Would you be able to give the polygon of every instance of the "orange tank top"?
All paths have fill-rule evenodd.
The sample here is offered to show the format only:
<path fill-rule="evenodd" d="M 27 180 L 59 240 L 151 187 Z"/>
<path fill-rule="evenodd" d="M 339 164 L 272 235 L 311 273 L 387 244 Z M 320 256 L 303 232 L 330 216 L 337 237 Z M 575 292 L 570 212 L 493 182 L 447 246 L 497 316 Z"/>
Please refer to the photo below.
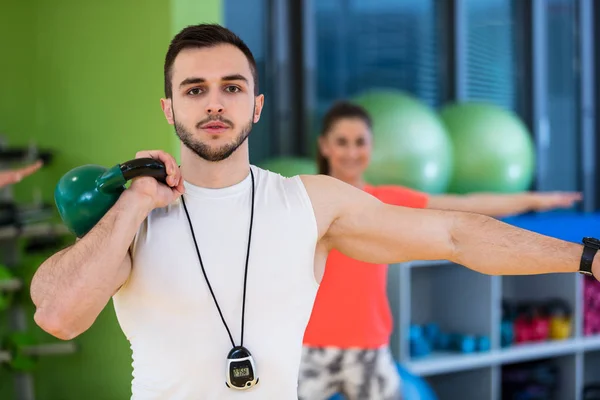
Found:
<path fill-rule="evenodd" d="M 350 258 L 334 250 L 329 253 L 323 278 L 316 297 L 312 312 L 304 337 L 304 345 L 315 347 L 359 348 L 366 349 L 378 348 L 389 343 L 393 323 L 387 295 L 387 264 L 370 264 Z M 364 190 L 385 203 L 415 208 L 426 208 L 429 195 L 406 188 L 395 186 L 365 186 Z"/>

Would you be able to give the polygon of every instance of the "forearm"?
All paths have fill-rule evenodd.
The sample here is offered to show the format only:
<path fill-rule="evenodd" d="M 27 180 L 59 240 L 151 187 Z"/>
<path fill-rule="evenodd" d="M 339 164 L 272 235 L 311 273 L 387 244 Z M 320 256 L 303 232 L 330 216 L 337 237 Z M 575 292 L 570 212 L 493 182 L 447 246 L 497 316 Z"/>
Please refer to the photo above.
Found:
<path fill-rule="evenodd" d="M 477 193 L 478 194 L 458 195 L 448 195 L 434 196 L 430 199 L 429 208 L 471 212 L 496 217 L 504 217 L 529 211 L 535 208 L 536 204 L 536 200 L 535 196 L 529 193 L 509 194 Z"/>
<path fill-rule="evenodd" d="M 47 330 L 63 329 L 73 331 L 77 334 L 87 329 L 106 305 L 110 298 L 127 277 L 129 271 L 123 271 L 124 260 L 128 255 L 128 249 L 140 225 L 147 215 L 149 208 L 145 200 L 126 190 L 117 202 L 88 234 L 71 247 L 56 254 L 41 265 L 33 278 L 31 286 L 31 296 L 36 308 L 36 322 L 48 325 Z M 129 269 L 131 264 L 125 264 Z"/>
<path fill-rule="evenodd" d="M 528 275 L 550 273 L 578 272 L 583 246 L 578 244 L 564 241 L 518 228 L 485 216 L 468 213 L 455 213 L 450 234 L 454 246 L 451 261 L 455 262 L 482 273 L 492 275 Z"/>

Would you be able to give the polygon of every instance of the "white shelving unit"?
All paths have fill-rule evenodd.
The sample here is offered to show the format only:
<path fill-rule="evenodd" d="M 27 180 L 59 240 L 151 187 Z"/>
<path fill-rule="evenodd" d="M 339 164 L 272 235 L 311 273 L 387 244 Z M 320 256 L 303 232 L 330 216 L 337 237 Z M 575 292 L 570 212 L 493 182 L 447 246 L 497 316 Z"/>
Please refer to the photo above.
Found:
<path fill-rule="evenodd" d="M 395 358 L 408 370 L 425 378 L 431 385 L 441 399 L 482 400 L 486 399 L 497 400 L 502 398 L 502 367 L 511 364 L 550 359 L 560 369 L 559 399 L 581 399 L 584 385 L 594 382 L 600 382 L 600 337 L 583 337 L 583 277 L 578 274 L 555 274 L 531 276 L 488 276 L 449 262 L 412 262 L 390 266 L 388 280 L 388 291 L 395 322 L 391 345 Z M 516 345 L 504 348 L 500 344 L 500 335 L 503 299 L 516 301 L 543 300 L 557 297 L 566 301 L 572 307 L 572 335 L 569 339 Z M 411 359 L 409 344 L 409 329 L 412 324 L 423 324 L 435 321 L 444 331 L 486 335 L 491 339 L 491 351 L 464 354 L 455 352 L 434 352 L 421 358 Z"/>

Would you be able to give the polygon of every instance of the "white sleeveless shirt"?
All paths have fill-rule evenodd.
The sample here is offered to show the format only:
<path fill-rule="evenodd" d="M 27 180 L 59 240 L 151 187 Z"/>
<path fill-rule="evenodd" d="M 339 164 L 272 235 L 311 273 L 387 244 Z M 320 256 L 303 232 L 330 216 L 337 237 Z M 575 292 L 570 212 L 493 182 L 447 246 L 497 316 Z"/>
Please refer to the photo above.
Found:
<path fill-rule="evenodd" d="M 297 384 L 303 335 L 311 313 L 318 286 L 314 276 L 314 257 L 318 237 L 316 220 L 309 197 L 299 177 L 289 178 L 252 166 L 255 179 L 255 210 L 248 269 L 244 337 L 244 345 L 254 356 L 259 384 L 245 392 L 231 389 L 225 385 L 227 357 L 232 345 L 203 275 L 181 199 L 165 208 L 155 209 L 141 226 L 132 245 L 132 271 L 128 280 L 113 297 L 114 307 L 122 329 L 131 344 L 133 361 L 132 399 L 190 400 L 209 399 L 282 400 L 297 399 Z M 185 199 L 207 275 L 236 345 L 240 344 L 242 296 L 250 217 L 252 182 L 249 176 L 237 185 L 221 189 L 202 188 L 186 183 Z"/>

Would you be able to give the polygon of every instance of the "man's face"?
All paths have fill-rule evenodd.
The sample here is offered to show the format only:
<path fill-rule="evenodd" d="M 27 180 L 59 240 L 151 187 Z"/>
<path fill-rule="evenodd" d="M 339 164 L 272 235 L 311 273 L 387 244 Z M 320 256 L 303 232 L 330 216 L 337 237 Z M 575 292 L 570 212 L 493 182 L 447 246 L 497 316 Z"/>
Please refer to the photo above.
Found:
<path fill-rule="evenodd" d="M 176 133 L 185 145 L 203 159 L 210 161 L 220 161 L 226 159 L 246 140 L 254 123 L 258 122 L 263 104 L 263 95 L 254 97 L 254 84 L 249 62 L 243 53 L 233 45 L 224 44 L 213 47 L 199 49 L 195 48 L 185 49 L 177 55 L 172 68 L 172 99 L 161 99 L 162 108 L 169 123 L 175 125 Z"/>

